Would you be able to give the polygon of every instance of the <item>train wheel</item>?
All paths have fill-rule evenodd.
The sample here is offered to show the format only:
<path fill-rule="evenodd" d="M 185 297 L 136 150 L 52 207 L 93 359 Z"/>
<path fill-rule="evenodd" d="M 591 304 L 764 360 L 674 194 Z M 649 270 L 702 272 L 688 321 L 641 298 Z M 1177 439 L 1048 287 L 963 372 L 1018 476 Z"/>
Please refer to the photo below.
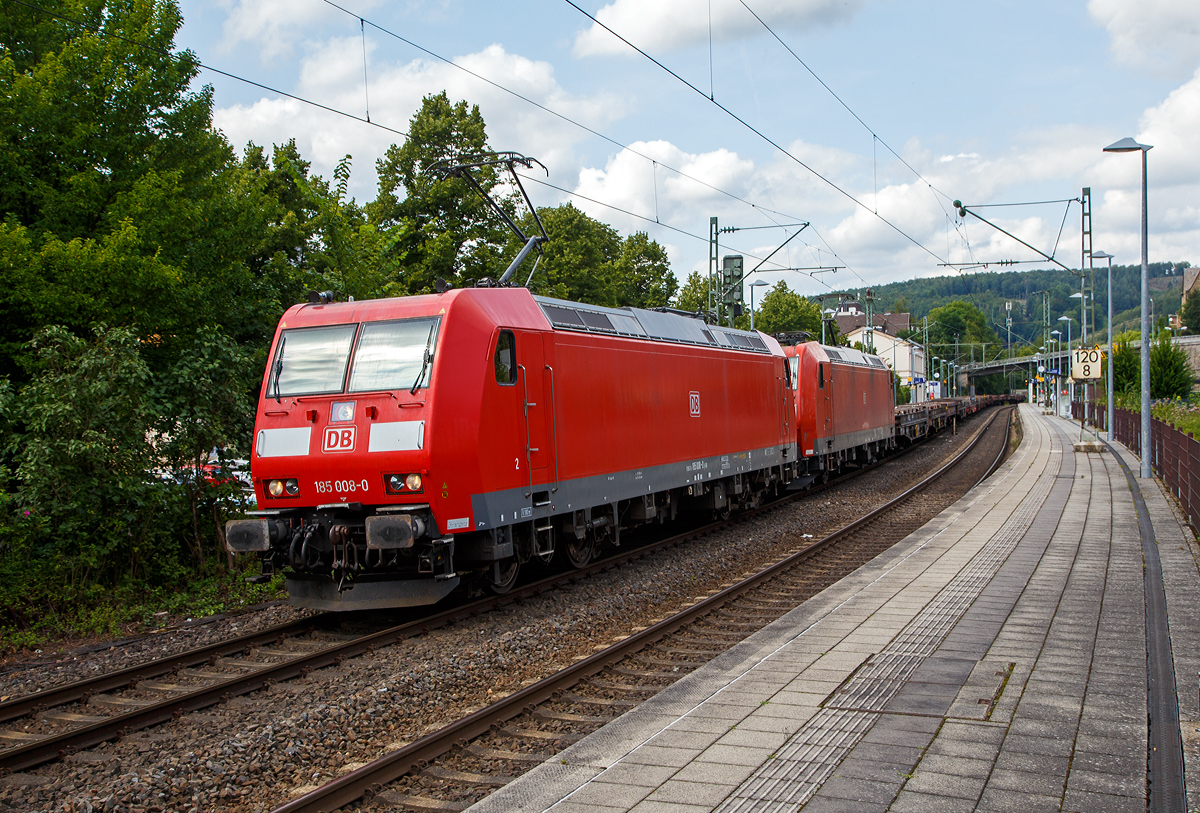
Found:
<path fill-rule="evenodd" d="M 566 543 L 565 549 L 568 560 L 573 567 L 578 569 L 586 566 L 592 560 L 596 547 L 594 539 L 588 534 L 582 540 L 571 536 Z"/>
<path fill-rule="evenodd" d="M 493 571 L 493 580 L 489 586 L 493 593 L 500 595 L 508 593 L 516 583 L 520 572 L 520 563 L 516 557 L 513 557 L 506 562 L 497 563 L 496 567 Z"/>

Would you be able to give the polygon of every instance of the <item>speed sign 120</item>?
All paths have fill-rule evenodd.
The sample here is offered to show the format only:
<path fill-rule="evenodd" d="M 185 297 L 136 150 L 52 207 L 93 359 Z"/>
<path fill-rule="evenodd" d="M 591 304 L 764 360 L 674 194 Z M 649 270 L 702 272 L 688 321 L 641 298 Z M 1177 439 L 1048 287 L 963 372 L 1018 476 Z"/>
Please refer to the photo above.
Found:
<path fill-rule="evenodd" d="M 1103 378 L 1102 352 L 1098 349 L 1077 349 L 1072 351 L 1072 361 L 1071 378 L 1075 380 L 1091 380 Z"/>

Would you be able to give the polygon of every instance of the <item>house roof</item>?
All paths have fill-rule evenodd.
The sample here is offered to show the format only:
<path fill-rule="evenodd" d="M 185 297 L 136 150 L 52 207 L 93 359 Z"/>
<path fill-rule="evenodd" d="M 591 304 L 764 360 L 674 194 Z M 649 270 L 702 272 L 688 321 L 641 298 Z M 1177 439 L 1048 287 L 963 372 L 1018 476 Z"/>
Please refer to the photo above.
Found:
<path fill-rule="evenodd" d="M 873 323 L 874 327 L 894 336 L 899 332 L 909 330 L 911 326 L 911 313 L 889 313 L 877 314 L 873 316 Z M 837 313 L 835 316 L 840 332 L 846 335 L 857 328 L 866 326 L 866 313 Z"/>

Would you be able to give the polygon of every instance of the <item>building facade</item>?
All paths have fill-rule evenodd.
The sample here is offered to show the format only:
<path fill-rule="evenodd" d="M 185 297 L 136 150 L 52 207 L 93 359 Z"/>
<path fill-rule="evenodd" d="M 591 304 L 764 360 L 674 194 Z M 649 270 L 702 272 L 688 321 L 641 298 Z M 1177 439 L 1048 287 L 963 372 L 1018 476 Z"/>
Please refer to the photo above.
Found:
<path fill-rule="evenodd" d="M 865 326 L 860 326 L 850 331 L 847 335 L 848 342 L 852 347 L 856 342 L 864 345 L 865 350 L 879 356 L 899 378 L 901 385 L 911 388 L 911 402 L 920 404 L 931 397 L 929 384 L 926 380 L 926 352 L 923 346 L 897 337 L 877 328 L 871 332 L 873 348 L 865 347 L 864 338 Z"/>

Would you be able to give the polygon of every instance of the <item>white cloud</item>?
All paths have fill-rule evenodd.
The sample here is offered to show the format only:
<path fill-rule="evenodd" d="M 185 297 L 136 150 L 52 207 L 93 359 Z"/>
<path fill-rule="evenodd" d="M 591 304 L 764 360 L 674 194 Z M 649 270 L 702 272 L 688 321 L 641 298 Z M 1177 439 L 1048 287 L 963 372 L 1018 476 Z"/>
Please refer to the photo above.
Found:
<path fill-rule="evenodd" d="M 1160 104 L 1143 112 L 1135 141 L 1153 146 L 1147 155 L 1149 251 L 1151 261 L 1188 260 L 1200 266 L 1200 212 L 1195 204 L 1200 197 L 1200 161 L 1195 146 L 1200 127 L 1200 68 L 1190 80 L 1175 90 Z M 1098 246 L 1117 256 L 1116 263 L 1137 262 L 1140 257 L 1141 189 L 1141 163 L 1139 154 L 1103 154 L 1090 169 L 1096 187 L 1104 191 L 1096 214 L 1105 245 Z"/>
<path fill-rule="evenodd" d="M 677 0 L 615 0 L 595 13 L 595 18 L 643 50 L 659 52 L 707 41 L 710 35 L 717 41 L 735 40 L 762 31 L 762 26 L 738 0 Z M 865 0 L 752 0 L 750 7 L 770 26 L 793 29 L 832 25 L 850 20 Z M 615 53 L 630 53 L 628 46 L 598 25 L 594 24 L 576 36 L 574 51 L 576 57 Z"/>
<path fill-rule="evenodd" d="M 337 22 L 345 23 L 350 19 L 346 14 L 319 0 L 220 0 L 220 5 L 228 14 L 223 26 L 223 36 L 221 44 L 226 51 L 245 44 L 258 48 L 260 60 L 265 63 L 276 58 L 292 55 L 296 42 L 301 40 L 313 29 Z M 365 2 L 363 10 L 375 6 L 376 2 Z"/>
<path fill-rule="evenodd" d="M 625 231 L 646 230 L 648 226 L 643 218 L 656 219 L 703 234 L 703 229 L 695 226 L 697 211 L 724 204 L 729 198 L 711 187 L 742 195 L 753 174 L 754 163 L 724 149 L 698 154 L 690 154 L 665 141 L 634 142 L 629 149 L 610 157 L 603 169 L 586 167 L 581 169 L 574 192 L 610 205 L 600 206 L 576 199 L 574 204 L 598 219 L 611 223 Z M 641 217 L 624 215 L 608 207 L 618 207 Z M 677 169 L 679 173 L 666 169 L 664 165 Z"/>
<path fill-rule="evenodd" d="M 403 132 L 424 96 L 444 91 L 452 102 L 464 99 L 480 106 L 493 149 L 515 151 L 537 158 L 551 170 L 550 181 L 563 186 L 579 165 L 572 148 L 587 133 L 445 63 L 418 59 L 402 65 L 375 60 L 376 50 L 368 37 L 370 119 Z M 263 99 L 249 106 L 241 105 L 215 110 L 214 121 L 234 145 L 277 143 L 295 136 L 302 155 L 314 162 L 314 171 L 328 177 L 337 161 L 348 153 L 356 157 L 351 190 L 360 199 L 374 198 L 374 163 L 390 144 L 402 141 L 402 136 L 304 105 L 292 99 Z M 623 102 L 613 95 L 575 96 L 558 84 L 551 65 L 506 52 L 500 45 L 492 45 L 477 53 L 455 58 L 455 62 L 566 116 L 600 129 L 624 114 Z M 295 94 L 360 117 L 365 115 L 361 42 L 352 37 L 329 39 L 304 59 Z"/>
<path fill-rule="evenodd" d="M 1141 0 L 1133 4 L 1127 0 L 1090 0 L 1088 10 L 1093 20 L 1109 32 L 1113 54 L 1124 63 L 1172 73 L 1192 71 L 1200 57 L 1200 4 L 1192 0 Z"/>

